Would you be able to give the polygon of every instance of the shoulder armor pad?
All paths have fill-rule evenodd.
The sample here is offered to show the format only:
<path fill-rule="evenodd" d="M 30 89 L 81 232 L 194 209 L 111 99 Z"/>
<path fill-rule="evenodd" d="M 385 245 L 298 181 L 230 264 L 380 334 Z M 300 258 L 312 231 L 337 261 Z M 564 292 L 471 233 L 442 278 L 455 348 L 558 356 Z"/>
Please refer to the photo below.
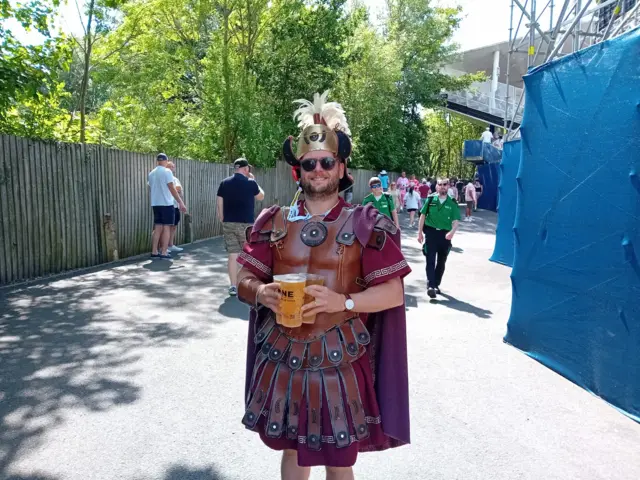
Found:
<path fill-rule="evenodd" d="M 394 235 L 397 233 L 397 228 L 395 224 L 392 219 L 387 216 L 383 214 L 378 214 L 374 228 L 374 230 L 382 230 L 391 234 Z"/>
<path fill-rule="evenodd" d="M 269 208 L 263 209 L 257 218 L 252 227 L 247 228 L 246 235 L 247 242 L 251 243 L 268 241 L 270 237 L 272 226 L 272 218 L 280 211 L 280 207 L 276 205 Z"/>

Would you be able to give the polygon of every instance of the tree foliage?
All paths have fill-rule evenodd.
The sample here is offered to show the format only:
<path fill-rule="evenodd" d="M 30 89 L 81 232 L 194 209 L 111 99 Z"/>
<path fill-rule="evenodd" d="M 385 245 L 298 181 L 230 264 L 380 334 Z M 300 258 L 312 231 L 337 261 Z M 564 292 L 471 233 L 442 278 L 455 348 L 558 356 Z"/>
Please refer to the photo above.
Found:
<path fill-rule="evenodd" d="M 365 8 L 357 5 L 348 8 L 345 0 L 88 0 L 85 5 L 85 38 L 53 39 L 40 46 L 42 57 L 22 64 L 36 66 L 36 73 L 23 68 L 25 81 L 11 85 L 0 83 L 0 106 L 6 105 L 11 121 L 0 121 L 0 130 L 53 138 L 101 143 L 129 150 L 150 152 L 162 150 L 173 156 L 228 162 L 243 154 L 258 166 L 272 165 L 278 158 L 283 138 L 298 131 L 291 117 L 295 98 L 310 98 L 314 92 L 332 90 L 331 98 L 343 104 L 350 122 L 354 142 L 353 165 L 372 169 L 407 170 L 426 175 L 436 168 L 454 168 L 456 148 L 446 147 L 446 162 L 440 161 L 442 125 L 424 111 L 440 105 L 440 91 L 462 89 L 480 76 L 453 78 L 441 73 L 441 69 L 456 53 L 450 38 L 460 22 L 460 10 L 435 8 L 430 0 L 390 0 L 388 17 L 382 29 L 372 26 Z M 48 29 L 37 9 L 31 12 L 32 24 Z M 50 83 L 46 96 L 40 89 L 45 73 Z M 5 9 L 5 18 L 18 15 Z M 5 68 L 20 71 L 14 63 Z"/>

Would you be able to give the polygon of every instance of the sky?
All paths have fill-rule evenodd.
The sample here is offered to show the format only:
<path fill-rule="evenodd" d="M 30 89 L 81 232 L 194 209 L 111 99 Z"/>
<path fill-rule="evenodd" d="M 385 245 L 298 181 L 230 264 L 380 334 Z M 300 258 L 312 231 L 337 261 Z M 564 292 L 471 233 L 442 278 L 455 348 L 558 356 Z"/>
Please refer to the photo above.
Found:
<path fill-rule="evenodd" d="M 460 27 L 454 36 L 453 41 L 460 45 L 461 50 L 464 51 L 508 40 L 508 33 L 510 13 L 510 0 L 434 0 L 435 4 L 445 7 L 459 5 L 463 7 L 462 20 Z M 62 29 L 65 33 L 81 35 L 83 30 L 74 0 L 68 0 L 61 8 L 61 13 L 56 22 L 57 27 Z M 37 43 L 41 41 L 37 33 L 24 33 L 18 24 L 9 22 L 8 25 L 21 41 L 31 43 Z M 372 20 L 376 18 L 385 8 L 386 0 L 364 0 L 364 4 L 369 8 Z M 82 0 L 77 1 L 82 5 Z"/>

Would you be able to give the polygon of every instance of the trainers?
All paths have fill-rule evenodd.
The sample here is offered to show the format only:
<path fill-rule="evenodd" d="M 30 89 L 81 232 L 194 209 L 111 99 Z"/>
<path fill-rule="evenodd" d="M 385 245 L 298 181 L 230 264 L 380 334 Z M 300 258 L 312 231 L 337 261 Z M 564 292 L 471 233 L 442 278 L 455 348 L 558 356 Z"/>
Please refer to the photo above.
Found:
<path fill-rule="evenodd" d="M 430 287 L 427 291 L 428 296 L 433 299 L 436 298 L 436 291 L 435 289 Z"/>
<path fill-rule="evenodd" d="M 176 246 L 174 245 L 173 245 L 168 248 L 168 251 L 173 252 L 181 252 L 185 249 Z"/>
<path fill-rule="evenodd" d="M 160 254 L 158 253 L 153 254 L 153 252 L 150 256 L 150 258 L 159 258 L 160 256 Z"/>
<path fill-rule="evenodd" d="M 170 254 L 162 255 L 164 254 L 159 254 L 157 258 L 168 260 L 171 260 L 172 258 Z"/>
<path fill-rule="evenodd" d="M 228 292 L 230 296 L 236 296 L 237 294 L 237 288 L 234 286 L 230 286 Z"/>
<path fill-rule="evenodd" d="M 437 294 L 440 295 L 442 294 L 441 289 L 440 291 L 439 287 L 435 287 L 435 289 L 434 289 Z"/>

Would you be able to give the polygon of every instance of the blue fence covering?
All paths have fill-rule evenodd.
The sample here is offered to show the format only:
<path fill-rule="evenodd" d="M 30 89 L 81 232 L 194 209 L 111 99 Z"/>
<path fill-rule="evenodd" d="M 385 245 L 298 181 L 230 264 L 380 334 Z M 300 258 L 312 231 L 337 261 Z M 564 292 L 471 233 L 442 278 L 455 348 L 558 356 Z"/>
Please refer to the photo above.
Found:
<path fill-rule="evenodd" d="M 498 199 L 498 186 L 500 182 L 500 164 L 496 163 L 491 163 L 478 166 L 477 171 L 478 176 L 483 186 L 483 192 L 478 201 L 478 208 L 486 210 L 497 211 Z"/>
<path fill-rule="evenodd" d="M 509 266 L 513 266 L 514 248 L 514 239 L 513 228 L 516 214 L 517 194 L 516 176 L 519 168 L 521 153 L 521 140 L 504 143 L 504 148 L 502 160 L 500 167 L 500 182 L 498 188 L 498 219 L 494 252 L 490 260 L 499 263 Z"/>
<path fill-rule="evenodd" d="M 515 254 L 512 275 L 512 308 L 505 340 L 577 384 L 601 397 L 640 422 L 640 35 L 640 27 L 626 34 L 537 68 L 525 77 L 526 105 L 522 127 L 522 155 L 518 177 L 518 202 L 515 225 Z"/>

